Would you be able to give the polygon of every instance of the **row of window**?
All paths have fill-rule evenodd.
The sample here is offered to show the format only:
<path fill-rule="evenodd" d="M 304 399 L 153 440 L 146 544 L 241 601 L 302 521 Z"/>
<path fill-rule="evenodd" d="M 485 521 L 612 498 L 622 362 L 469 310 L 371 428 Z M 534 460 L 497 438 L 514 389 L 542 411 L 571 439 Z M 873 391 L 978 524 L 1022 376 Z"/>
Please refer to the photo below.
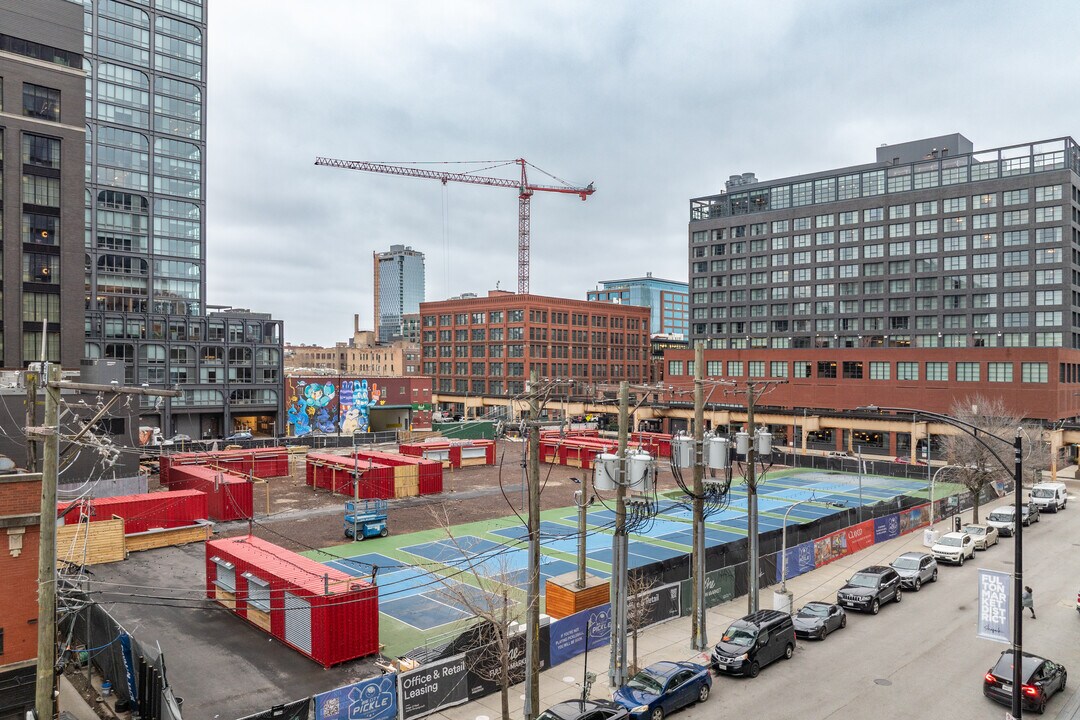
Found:
<path fill-rule="evenodd" d="M 855 379 L 919 381 L 922 366 L 925 381 L 982 382 L 985 366 L 985 380 L 989 382 L 1014 382 L 1015 362 L 975 362 L 965 361 L 949 362 L 927 361 L 923 363 L 906 361 L 793 361 L 765 361 L 718 360 L 706 362 L 706 377 L 727 377 L 819 379 Z M 1048 383 L 1048 362 L 1021 362 L 1019 380 L 1025 383 Z M 669 360 L 667 376 L 693 375 L 695 370 L 693 361 Z"/>
<path fill-rule="evenodd" d="M 1010 148 L 1006 151 L 996 150 L 905 164 L 896 164 L 886 169 L 843 174 L 806 181 L 767 187 L 756 186 L 752 189 L 691 202 L 691 220 L 698 220 L 835 202 L 995 179 L 1001 177 L 1012 177 L 1073 167 L 1078 164 L 1077 149 L 1068 138 L 1019 148 Z"/>
<path fill-rule="evenodd" d="M 431 315 L 425 315 L 422 319 L 422 327 L 462 325 L 500 324 L 509 323 L 523 323 L 525 317 L 524 310 L 515 309 L 506 311 L 498 311 Z M 641 320 L 637 318 L 626 318 L 622 316 L 594 315 L 587 313 L 572 313 L 557 311 L 550 311 L 550 324 L 586 327 L 609 328 L 635 330 L 644 329 Z M 549 310 L 530 310 L 529 323 L 548 324 Z"/>
<path fill-rule="evenodd" d="M 87 317 L 86 322 L 87 337 L 105 337 L 110 338 L 186 340 L 196 342 L 263 343 L 278 344 L 281 340 L 281 324 L 277 322 L 249 322 L 211 318 L 207 320 L 167 320 L 163 318 L 149 318 Z"/>
<path fill-rule="evenodd" d="M 703 339 L 706 349 L 737 349 L 760 348 L 782 349 L 855 347 L 928 348 L 1003 347 L 1062 347 L 1067 335 L 1062 332 L 985 332 L 945 333 L 941 332 L 922 335 L 892 334 L 883 336 L 824 334 L 793 335 L 781 337 L 746 336 L 738 323 L 728 325 L 713 322 L 713 334 Z M 844 319 L 821 325 L 837 331 L 858 332 L 858 328 L 844 323 Z M 705 337 L 708 325 L 700 322 L 694 326 L 694 333 Z M 1080 334 L 1072 333 L 1072 347 L 1080 347 Z M 716 337 L 730 332 L 731 337 Z M 801 327 L 798 332 L 807 332 Z"/>

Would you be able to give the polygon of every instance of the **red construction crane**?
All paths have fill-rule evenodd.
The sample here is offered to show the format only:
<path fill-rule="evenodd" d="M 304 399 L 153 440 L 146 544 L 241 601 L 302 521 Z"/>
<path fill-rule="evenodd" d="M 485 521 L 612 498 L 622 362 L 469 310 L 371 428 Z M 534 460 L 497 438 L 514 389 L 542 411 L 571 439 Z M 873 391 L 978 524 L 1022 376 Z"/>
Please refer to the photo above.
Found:
<path fill-rule="evenodd" d="M 511 162 L 520 166 L 520 180 L 484 176 L 465 173 L 443 172 L 419 168 L 363 161 L 347 161 L 317 156 L 315 164 L 325 166 L 369 172 L 439 180 L 444 184 L 454 182 L 518 189 L 518 294 L 529 293 L 530 271 L 530 200 L 534 192 L 551 192 L 578 195 L 583 201 L 596 190 L 592 183 L 584 187 L 577 187 L 569 185 L 543 185 L 529 183 L 526 171 L 527 162 L 523 159 L 517 159 Z"/>

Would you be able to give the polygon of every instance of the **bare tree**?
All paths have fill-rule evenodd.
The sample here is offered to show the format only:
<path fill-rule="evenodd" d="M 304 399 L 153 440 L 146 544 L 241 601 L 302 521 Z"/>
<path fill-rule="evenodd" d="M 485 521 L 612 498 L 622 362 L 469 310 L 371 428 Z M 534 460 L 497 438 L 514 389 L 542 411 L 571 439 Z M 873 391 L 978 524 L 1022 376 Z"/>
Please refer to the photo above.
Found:
<path fill-rule="evenodd" d="M 949 412 L 953 417 L 984 432 L 1006 439 L 1012 439 L 1019 428 L 1022 432 L 1023 448 L 1022 455 L 1024 467 L 1039 473 L 1050 465 L 1050 454 L 1040 426 L 1024 422 L 1022 417 L 1010 411 L 1002 398 L 978 395 L 955 402 Z M 1013 466 L 1014 454 L 1013 448 L 992 438 L 984 438 L 985 445 L 966 432 L 944 436 L 943 445 L 947 462 L 955 466 L 955 476 L 973 495 L 973 521 L 978 523 L 981 493 L 996 480 L 1007 476 L 1004 468 Z"/>
<path fill-rule="evenodd" d="M 639 571 L 632 571 L 628 574 L 627 585 L 627 629 L 630 634 L 632 642 L 632 662 L 628 673 L 632 676 L 638 672 L 638 631 L 646 626 L 651 615 L 648 592 L 652 587 L 652 582 Z"/>
<path fill-rule="evenodd" d="M 501 711 L 503 720 L 510 720 L 509 687 L 523 679 L 524 651 L 524 634 L 511 634 L 511 624 L 522 618 L 524 608 L 513 596 L 518 593 L 516 586 L 520 582 L 520 572 L 511 568 L 506 554 L 490 555 L 475 555 L 460 545 L 457 538 L 453 535 L 447 510 L 433 510 L 450 541 L 464 559 L 459 572 L 450 577 L 437 576 L 441 586 L 437 592 L 450 605 L 461 608 L 480 620 L 473 626 L 474 636 L 471 645 L 480 651 L 472 654 L 470 668 L 481 680 L 498 685 L 501 696 Z M 519 667 L 519 672 L 514 672 L 514 665 Z"/>

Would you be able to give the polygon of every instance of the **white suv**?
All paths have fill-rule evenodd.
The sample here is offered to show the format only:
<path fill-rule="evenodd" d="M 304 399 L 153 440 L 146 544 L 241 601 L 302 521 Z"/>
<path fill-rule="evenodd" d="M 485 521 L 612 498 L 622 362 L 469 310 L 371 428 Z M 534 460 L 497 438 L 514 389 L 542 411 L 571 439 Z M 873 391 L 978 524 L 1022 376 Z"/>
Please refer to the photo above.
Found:
<path fill-rule="evenodd" d="M 974 558 L 975 546 L 973 538 L 965 532 L 951 532 L 942 535 L 932 547 L 931 552 L 936 560 L 953 563 L 963 566 L 965 559 Z"/>

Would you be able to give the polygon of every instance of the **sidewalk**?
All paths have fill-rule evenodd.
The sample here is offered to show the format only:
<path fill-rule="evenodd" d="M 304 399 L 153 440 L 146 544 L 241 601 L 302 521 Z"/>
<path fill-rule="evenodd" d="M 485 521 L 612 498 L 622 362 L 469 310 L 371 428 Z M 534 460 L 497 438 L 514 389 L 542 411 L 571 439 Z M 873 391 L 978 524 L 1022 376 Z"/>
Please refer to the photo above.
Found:
<path fill-rule="evenodd" d="M 909 534 L 883 542 L 787 581 L 787 590 L 793 594 L 793 610 L 812 600 L 835 602 L 836 592 L 856 570 L 872 565 L 887 564 L 905 551 L 929 551 L 922 545 L 924 526 Z M 691 617 L 685 616 L 647 628 L 638 635 L 638 664 L 642 667 L 663 660 L 706 662 L 708 651 L 699 654 L 690 647 Z M 540 674 L 540 711 L 557 703 L 580 698 L 580 686 L 585 668 L 585 655 L 581 654 Z M 500 717 L 500 693 L 495 693 L 477 701 L 445 709 L 430 716 L 439 720 L 476 720 Z M 731 622 L 747 614 L 747 596 L 742 596 L 707 610 L 707 635 L 711 648 Z M 590 698 L 610 698 L 612 690 L 608 683 L 609 648 L 605 646 L 588 652 L 588 669 L 597 675 Z M 525 684 L 510 688 L 510 718 L 522 719 Z M 773 592 L 781 587 L 777 584 L 759 590 L 759 608 L 772 609 Z M 944 532 L 951 530 L 953 521 L 951 517 L 935 523 L 935 529 Z M 632 662 L 633 642 L 632 638 L 628 642 L 628 663 Z M 965 522 L 970 521 L 972 514 L 969 509 L 959 514 Z"/>

